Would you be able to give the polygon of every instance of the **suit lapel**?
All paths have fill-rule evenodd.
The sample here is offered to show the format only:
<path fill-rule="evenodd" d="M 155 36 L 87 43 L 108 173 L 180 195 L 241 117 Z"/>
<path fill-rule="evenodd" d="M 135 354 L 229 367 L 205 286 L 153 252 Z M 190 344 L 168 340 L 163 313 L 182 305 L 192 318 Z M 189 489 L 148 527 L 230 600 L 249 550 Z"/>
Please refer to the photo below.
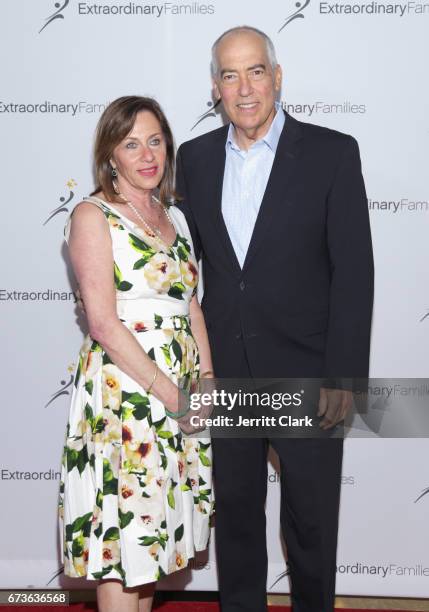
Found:
<path fill-rule="evenodd" d="M 286 121 L 280 137 L 270 175 L 255 224 L 243 267 L 244 273 L 258 249 L 267 238 L 267 232 L 270 224 L 281 211 L 282 206 L 287 198 L 288 189 L 293 181 L 297 160 L 297 144 L 303 135 L 298 122 L 286 113 Z"/>
<path fill-rule="evenodd" d="M 207 193 L 211 194 L 211 200 L 208 207 L 223 250 L 230 263 L 233 267 L 234 272 L 238 275 L 242 272 L 227 230 L 222 213 L 222 200 L 223 182 L 225 167 L 226 153 L 225 148 L 228 129 L 226 125 L 224 129 L 216 135 L 217 139 L 210 149 L 210 154 L 209 163 L 212 167 L 211 172 L 206 174 L 209 177 Z"/>

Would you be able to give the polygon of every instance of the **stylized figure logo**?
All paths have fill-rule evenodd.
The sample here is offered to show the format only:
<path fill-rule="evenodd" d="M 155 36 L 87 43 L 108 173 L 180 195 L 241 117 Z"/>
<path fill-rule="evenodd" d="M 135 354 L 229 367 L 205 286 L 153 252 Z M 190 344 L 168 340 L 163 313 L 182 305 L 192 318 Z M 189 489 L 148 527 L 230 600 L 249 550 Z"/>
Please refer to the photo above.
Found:
<path fill-rule="evenodd" d="M 46 586 L 49 586 L 50 583 L 62 574 L 64 573 L 64 566 L 62 566 L 57 570 L 56 570 L 51 578 L 48 582 Z"/>
<path fill-rule="evenodd" d="M 70 179 L 66 184 L 70 191 L 67 199 L 64 197 L 60 197 L 59 200 L 61 203 L 61 205 L 53 210 L 51 212 L 46 220 L 42 225 L 45 225 L 54 217 L 61 212 L 69 212 L 67 206 L 71 201 L 74 197 L 75 193 L 71 190 L 78 185 L 74 179 Z"/>
<path fill-rule="evenodd" d="M 296 19 L 300 18 L 300 19 L 305 17 L 302 13 L 306 7 L 310 4 L 310 0 L 305 0 L 305 2 L 303 3 L 298 1 L 295 5 L 297 9 L 297 10 L 287 17 L 286 17 L 285 21 L 281 27 L 278 32 L 279 33 L 290 23 Z"/>
<path fill-rule="evenodd" d="M 287 566 L 286 570 L 277 576 L 277 578 L 270 588 L 271 589 L 277 584 L 284 578 L 290 575 L 289 561 L 286 561 L 286 566 Z"/>
<path fill-rule="evenodd" d="M 428 494 L 429 494 L 429 487 L 428 487 L 424 489 L 423 490 L 421 493 L 414 502 L 415 503 L 416 503 L 421 499 Z"/>
<path fill-rule="evenodd" d="M 207 101 L 207 105 L 210 109 L 198 117 L 197 121 L 193 126 L 190 131 L 191 131 L 204 120 L 207 118 L 212 117 L 216 117 L 217 112 L 216 110 L 219 105 L 220 105 L 221 101 L 219 98 L 214 105 L 212 101 Z"/>
<path fill-rule="evenodd" d="M 46 22 L 39 32 L 39 34 L 51 23 L 55 20 L 60 19 L 64 19 L 64 14 L 63 16 L 62 12 L 68 5 L 70 0 L 64 0 L 63 4 L 61 6 L 60 2 L 55 2 L 54 6 L 57 10 L 52 14 L 45 19 Z"/>
<path fill-rule="evenodd" d="M 74 375 L 73 377 L 74 368 L 74 364 L 72 364 L 68 367 L 68 371 L 70 375 L 70 379 L 68 381 L 64 380 L 60 380 L 61 388 L 54 392 L 49 400 L 45 405 L 45 409 L 47 407 L 59 397 L 63 395 L 70 395 L 69 388 L 73 385 Z"/>

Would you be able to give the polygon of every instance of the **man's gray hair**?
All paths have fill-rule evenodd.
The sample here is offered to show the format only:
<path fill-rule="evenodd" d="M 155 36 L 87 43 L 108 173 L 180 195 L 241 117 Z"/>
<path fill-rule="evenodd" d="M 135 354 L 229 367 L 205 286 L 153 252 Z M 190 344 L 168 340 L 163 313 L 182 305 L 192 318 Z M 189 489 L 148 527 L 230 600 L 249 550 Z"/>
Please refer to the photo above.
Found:
<path fill-rule="evenodd" d="M 274 45 L 269 36 L 262 31 L 252 26 L 237 26 L 226 31 L 221 34 L 214 43 L 212 47 L 211 73 L 213 78 L 219 75 L 219 70 L 217 54 L 217 49 L 219 44 L 227 35 L 232 34 L 246 32 L 254 33 L 260 36 L 263 40 L 266 46 L 267 55 L 273 72 L 278 64 Z"/>

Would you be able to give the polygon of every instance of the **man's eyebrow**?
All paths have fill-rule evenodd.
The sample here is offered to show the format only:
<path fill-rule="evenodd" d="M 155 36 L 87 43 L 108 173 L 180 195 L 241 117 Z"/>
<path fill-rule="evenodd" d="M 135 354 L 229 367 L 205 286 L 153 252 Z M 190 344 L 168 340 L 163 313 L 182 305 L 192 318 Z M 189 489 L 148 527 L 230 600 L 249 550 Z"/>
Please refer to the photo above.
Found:
<path fill-rule="evenodd" d="M 266 65 L 261 63 L 262 64 L 257 64 L 246 69 L 249 71 L 249 70 L 262 69 L 266 70 Z"/>
<path fill-rule="evenodd" d="M 236 72 L 236 70 L 231 68 L 225 68 L 221 70 L 220 76 L 222 76 L 226 73 Z"/>
<path fill-rule="evenodd" d="M 257 69 L 261 69 L 266 70 L 266 65 L 262 63 L 261 63 L 246 68 L 247 71 L 251 71 Z M 221 78 L 225 73 L 233 73 L 238 71 L 236 69 L 228 68 L 223 68 L 220 74 Z"/>

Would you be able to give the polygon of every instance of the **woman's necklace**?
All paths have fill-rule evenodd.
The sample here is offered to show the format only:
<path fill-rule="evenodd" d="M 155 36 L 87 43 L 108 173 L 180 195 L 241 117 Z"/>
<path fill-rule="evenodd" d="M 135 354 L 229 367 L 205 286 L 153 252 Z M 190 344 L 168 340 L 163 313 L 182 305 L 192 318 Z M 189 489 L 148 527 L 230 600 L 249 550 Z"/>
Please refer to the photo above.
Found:
<path fill-rule="evenodd" d="M 129 200 L 127 200 L 123 194 L 118 191 L 117 194 L 129 207 L 145 228 L 151 237 L 163 242 L 160 228 L 156 226 L 149 225 L 142 215 Z M 167 209 L 158 199 L 151 195 L 153 201 L 161 206 L 169 223 L 173 226 L 173 223 Z"/>

